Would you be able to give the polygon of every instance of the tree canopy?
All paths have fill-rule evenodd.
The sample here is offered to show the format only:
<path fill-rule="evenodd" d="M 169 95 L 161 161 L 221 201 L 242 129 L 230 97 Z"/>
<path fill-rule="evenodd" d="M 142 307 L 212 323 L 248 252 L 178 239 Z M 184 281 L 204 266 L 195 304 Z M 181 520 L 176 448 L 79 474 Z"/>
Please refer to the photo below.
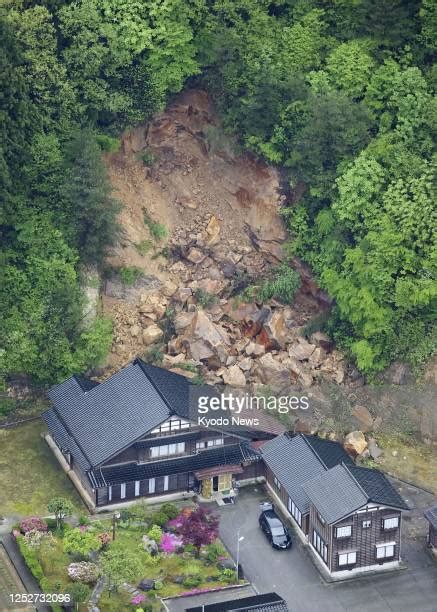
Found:
<path fill-rule="evenodd" d="M 53 383 L 99 362 L 111 344 L 111 323 L 101 318 L 86 328 L 82 320 L 81 272 L 83 264 L 101 265 L 119 235 L 116 219 L 118 204 L 114 201 L 101 158 L 101 142 L 129 127 L 149 119 L 186 85 L 194 84 L 208 89 L 222 115 L 225 129 L 235 134 L 243 147 L 284 169 L 293 197 L 285 216 L 291 234 L 290 250 L 310 264 L 321 285 L 334 297 L 335 306 L 327 326 L 339 344 L 366 374 L 378 371 L 395 358 L 407 359 L 419 366 L 435 348 L 436 265 L 434 165 L 436 8 L 432 0 L 354 0 L 139 0 L 34 0 L 24 3 L 8 0 L 0 10 L 0 197 L 1 275 L 0 298 L 0 375 L 25 371 L 38 383 Z"/>

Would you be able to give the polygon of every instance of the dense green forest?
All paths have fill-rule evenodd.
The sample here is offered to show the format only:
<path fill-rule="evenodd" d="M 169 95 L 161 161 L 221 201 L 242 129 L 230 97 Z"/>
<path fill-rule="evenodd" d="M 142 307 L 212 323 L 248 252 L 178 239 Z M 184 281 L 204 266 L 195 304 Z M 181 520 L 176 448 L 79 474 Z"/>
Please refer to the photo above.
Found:
<path fill-rule="evenodd" d="M 207 87 L 223 117 L 225 129 L 235 134 L 242 147 L 284 169 L 291 188 L 290 204 L 283 211 L 292 238 L 288 248 L 311 265 L 320 283 L 336 301 L 327 329 L 363 372 L 372 374 L 399 357 L 420 366 L 434 349 L 436 337 L 436 215 L 433 167 L 433 131 L 437 123 L 433 85 L 437 74 L 432 62 L 437 34 L 437 3 L 433 0 L 120 0 L 44 1 L 9 0 L 1 8 L 0 94 L 1 284 L 0 366 L 2 373 L 27 372 L 36 382 L 51 383 L 99 362 L 111 344 L 111 322 L 100 318 L 90 327 L 83 327 L 80 277 L 84 264 L 100 264 L 120 233 L 116 223 L 117 203 L 112 199 L 101 156 L 121 130 L 150 118 L 186 85 Z"/>

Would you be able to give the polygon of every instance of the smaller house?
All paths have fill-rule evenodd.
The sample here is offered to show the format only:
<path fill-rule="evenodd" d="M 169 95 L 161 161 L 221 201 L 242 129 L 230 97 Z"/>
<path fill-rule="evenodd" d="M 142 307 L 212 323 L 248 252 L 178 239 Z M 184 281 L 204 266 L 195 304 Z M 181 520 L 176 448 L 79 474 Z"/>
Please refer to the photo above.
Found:
<path fill-rule="evenodd" d="M 307 541 L 321 565 L 332 577 L 338 578 L 352 573 L 398 566 L 401 559 L 401 519 L 403 510 L 408 510 L 408 506 L 383 473 L 377 470 L 357 466 L 339 443 L 304 434 L 293 435 L 286 433 L 263 444 L 261 450 L 266 469 L 266 481 L 273 494 Z"/>
<path fill-rule="evenodd" d="M 428 545 L 433 548 L 433 550 L 437 552 L 437 505 L 427 510 L 424 515 L 427 520 L 429 524 L 429 530 L 427 538 Z"/>
<path fill-rule="evenodd" d="M 310 500 L 310 526 L 309 543 L 331 573 L 339 577 L 345 572 L 380 569 L 383 564 L 385 568 L 398 566 L 401 558 L 401 526 L 402 510 L 409 510 L 407 505 L 382 472 L 371 469 L 343 463 L 303 483 L 303 487 Z"/>
<path fill-rule="evenodd" d="M 288 608 L 286 602 L 277 594 L 273 592 L 272 593 L 260 594 L 243 598 L 202 605 L 195 607 L 186 608 L 184 612 L 273 612 L 288 612 Z"/>

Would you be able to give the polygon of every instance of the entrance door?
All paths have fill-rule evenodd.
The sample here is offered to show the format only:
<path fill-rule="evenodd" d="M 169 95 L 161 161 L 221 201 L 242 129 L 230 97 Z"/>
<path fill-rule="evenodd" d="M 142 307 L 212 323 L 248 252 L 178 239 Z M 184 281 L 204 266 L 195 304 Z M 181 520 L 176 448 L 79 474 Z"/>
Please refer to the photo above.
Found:
<path fill-rule="evenodd" d="M 219 478 L 218 476 L 214 476 L 212 479 L 212 487 L 214 492 L 217 492 L 219 489 Z"/>

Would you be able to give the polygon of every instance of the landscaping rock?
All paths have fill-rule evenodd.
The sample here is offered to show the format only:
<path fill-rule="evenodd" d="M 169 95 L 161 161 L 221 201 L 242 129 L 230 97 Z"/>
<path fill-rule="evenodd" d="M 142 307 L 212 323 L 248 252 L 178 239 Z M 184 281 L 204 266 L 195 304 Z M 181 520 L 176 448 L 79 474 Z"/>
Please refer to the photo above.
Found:
<path fill-rule="evenodd" d="M 379 448 L 375 439 L 374 438 L 370 438 L 368 442 L 368 447 L 369 453 L 372 459 L 377 460 L 383 455 L 383 451 Z"/>
<path fill-rule="evenodd" d="M 230 569 L 234 570 L 235 568 L 235 564 L 233 560 L 229 558 L 227 558 L 218 562 L 218 565 L 220 569 Z"/>
<path fill-rule="evenodd" d="M 146 592 L 152 590 L 154 587 L 155 580 L 153 579 L 149 579 L 143 578 L 138 585 L 138 589 L 139 589 Z"/>
<path fill-rule="evenodd" d="M 362 431 L 353 431 L 348 434 L 345 438 L 343 445 L 344 449 L 351 455 L 355 457 L 362 454 L 367 447 L 367 442 L 364 435 Z"/>

